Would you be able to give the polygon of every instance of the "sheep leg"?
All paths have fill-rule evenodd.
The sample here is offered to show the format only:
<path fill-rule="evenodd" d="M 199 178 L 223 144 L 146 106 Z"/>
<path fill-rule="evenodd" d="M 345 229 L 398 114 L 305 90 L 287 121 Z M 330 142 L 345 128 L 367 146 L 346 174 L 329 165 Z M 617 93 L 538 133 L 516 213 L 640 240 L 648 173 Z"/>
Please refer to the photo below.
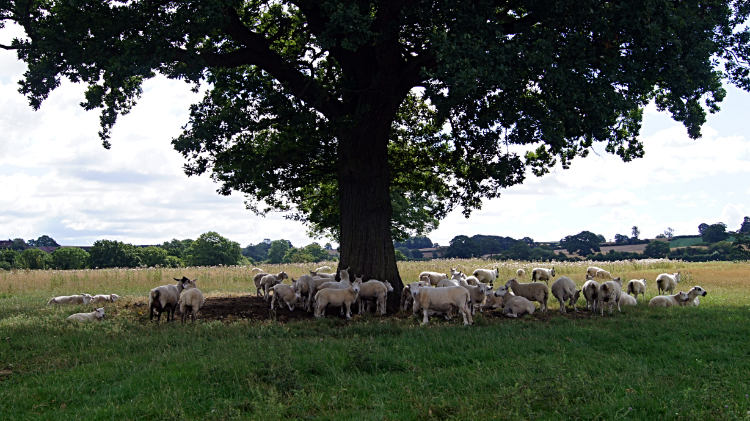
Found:
<path fill-rule="evenodd" d="M 429 319 L 428 314 L 428 310 L 429 309 L 425 308 L 423 310 L 423 320 L 422 325 L 424 325 L 428 324 Z"/>
<path fill-rule="evenodd" d="M 273 310 L 274 309 L 275 295 L 272 297 L 271 304 L 271 310 Z"/>
<path fill-rule="evenodd" d="M 346 318 L 349 319 L 351 318 L 351 311 L 350 306 L 351 308 L 351 303 L 347 302 L 345 303 L 346 309 Z M 343 311 L 343 306 L 342 309 Z"/>

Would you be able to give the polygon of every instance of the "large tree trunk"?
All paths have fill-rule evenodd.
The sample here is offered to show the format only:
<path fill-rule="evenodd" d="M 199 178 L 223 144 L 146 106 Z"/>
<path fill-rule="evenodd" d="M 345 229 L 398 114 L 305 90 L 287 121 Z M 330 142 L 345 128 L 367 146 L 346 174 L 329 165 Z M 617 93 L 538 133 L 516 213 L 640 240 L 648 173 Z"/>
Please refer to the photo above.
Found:
<path fill-rule="evenodd" d="M 351 127 L 339 131 L 338 172 L 340 215 L 340 259 L 339 269 L 351 267 L 350 272 L 367 279 L 389 280 L 395 290 L 389 294 L 387 307 L 389 312 L 397 311 L 400 304 L 400 293 L 403 286 L 396 263 L 391 233 L 392 208 L 389 190 L 390 186 L 387 149 L 391 124 L 398 105 L 392 102 L 387 106 L 381 101 L 360 118 L 358 122 Z"/>

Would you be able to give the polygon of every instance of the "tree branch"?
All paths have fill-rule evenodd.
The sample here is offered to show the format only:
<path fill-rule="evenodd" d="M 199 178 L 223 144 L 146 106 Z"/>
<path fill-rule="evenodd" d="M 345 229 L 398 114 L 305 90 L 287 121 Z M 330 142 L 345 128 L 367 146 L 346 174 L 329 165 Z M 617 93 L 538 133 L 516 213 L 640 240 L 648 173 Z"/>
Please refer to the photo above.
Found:
<path fill-rule="evenodd" d="M 14 46 L 9 46 L 1 44 L 0 43 L 0 47 L 1 49 L 10 50 L 17 50 L 21 48 L 21 46 L 20 45 Z"/>

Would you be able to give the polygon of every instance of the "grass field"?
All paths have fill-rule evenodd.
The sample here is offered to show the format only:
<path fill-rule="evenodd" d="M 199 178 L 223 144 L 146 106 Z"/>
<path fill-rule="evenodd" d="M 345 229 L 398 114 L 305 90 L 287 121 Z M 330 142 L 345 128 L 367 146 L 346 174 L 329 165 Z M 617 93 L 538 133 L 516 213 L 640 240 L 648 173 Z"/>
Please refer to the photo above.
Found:
<path fill-rule="evenodd" d="M 127 304 L 144 300 L 149 289 L 183 275 L 199 278 L 199 287 L 210 297 L 252 293 L 249 267 L 73 271 L 0 272 L 0 417 L 4 420 L 52 420 L 145 419 L 149 420 L 318 419 L 509 419 L 687 419 L 750 420 L 750 265 L 746 263 L 696 263 L 642 261 L 596 264 L 626 279 L 646 277 L 649 298 L 656 294 L 653 280 L 659 273 L 680 270 L 691 274 L 679 287 L 702 285 L 709 293 L 697 308 L 649 309 L 643 303 L 612 316 L 560 315 L 556 300 L 550 300 L 551 313 L 512 321 L 489 314 L 476 315 L 474 327 L 434 318 L 426 328 L 406 313 L 396 317 L 356 316 L 351 322 L 334 317 L 281 324 L 275 320 L 154 324 Z M 124 294 L 124 299 L 108 307 L 108 320 L 92 325 L 67 324 L 65 316 L 88 308 L 44 305 L 51 296 L 81 292 Z M 403 280 L 412 282 L 422 270 L 472 269 L 495 265 L 478 259 L 400 263 Z M 587 262 L 555 264 L 556 271 L 581 285 Z M 531 263 L 506 262 L 499 266 L 501 279 L 509 279 L 518 267 L 533 268 Z M 263 266 L 269 271 L 286 270 L 296 278 L 312 265 Z"/>

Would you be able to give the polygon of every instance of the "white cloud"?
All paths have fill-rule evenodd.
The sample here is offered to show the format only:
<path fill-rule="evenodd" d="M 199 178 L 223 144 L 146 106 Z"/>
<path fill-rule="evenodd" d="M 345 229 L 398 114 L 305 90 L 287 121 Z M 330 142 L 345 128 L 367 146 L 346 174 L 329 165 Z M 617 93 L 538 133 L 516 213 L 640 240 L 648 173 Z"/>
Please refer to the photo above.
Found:
<path fill-rule="evenodd" d="M 575 202 L 575 207 L 616 207 L 632 205 L 640 205 L 647 204 L 648 202 L 640 198 L 632 192 L 622 189 L 609 192 L 600 192 L 592 193 Z"/>

